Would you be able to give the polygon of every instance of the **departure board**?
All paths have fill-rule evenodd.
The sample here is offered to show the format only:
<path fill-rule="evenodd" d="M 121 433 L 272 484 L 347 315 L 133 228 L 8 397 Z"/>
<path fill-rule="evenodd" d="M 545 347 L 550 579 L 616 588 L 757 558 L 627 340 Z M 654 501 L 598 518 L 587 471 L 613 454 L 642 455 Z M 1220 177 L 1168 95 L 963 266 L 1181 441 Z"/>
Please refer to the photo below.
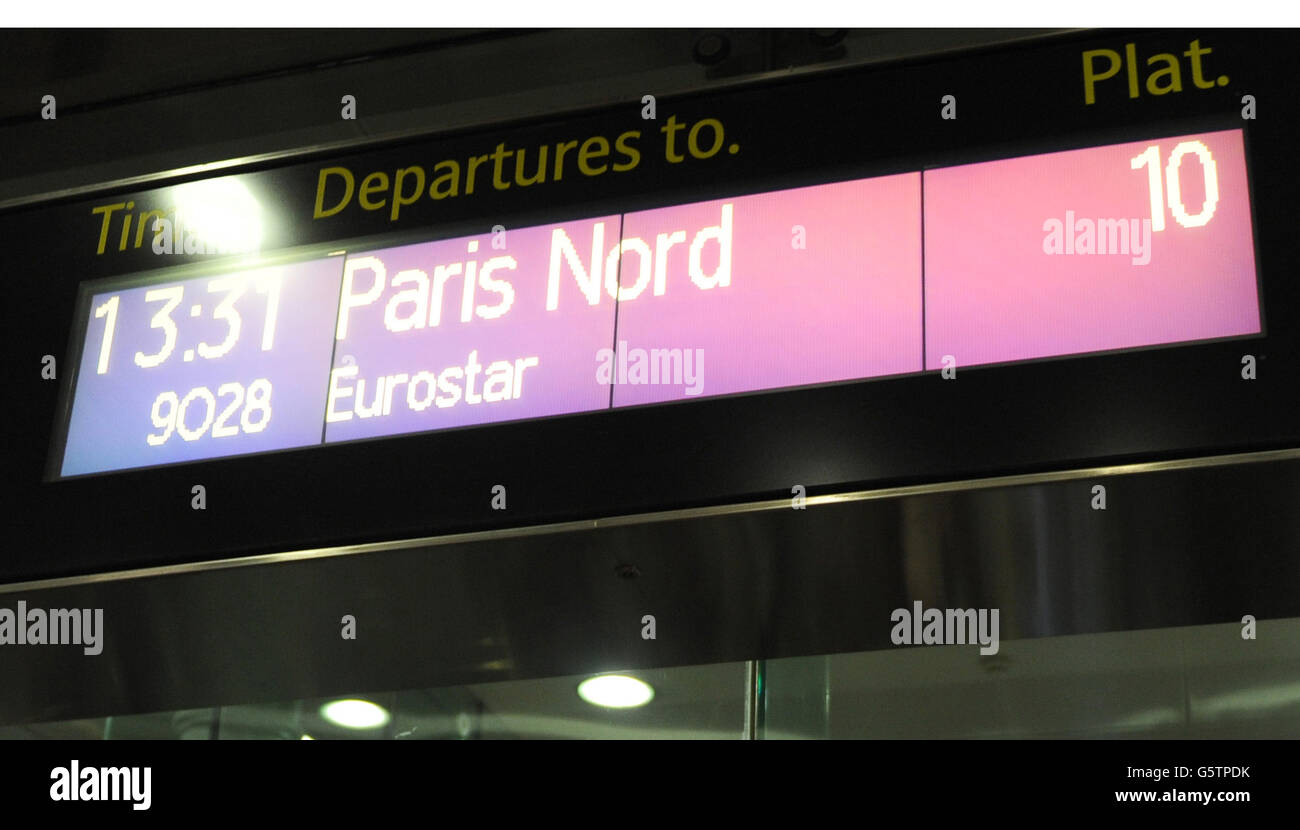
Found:
<path fill-rule="evenodd" d="M 59 468 L 62 477 L 629 406 L 1259 334 L 1262 325 L 1242 130 L 1237 129 L 1085 148 L 838 182 L 391 247 L 350 249 L 307 260 L 116 289 L 104 282 L 84 284 L 75 330 L 81 346 Z"/>

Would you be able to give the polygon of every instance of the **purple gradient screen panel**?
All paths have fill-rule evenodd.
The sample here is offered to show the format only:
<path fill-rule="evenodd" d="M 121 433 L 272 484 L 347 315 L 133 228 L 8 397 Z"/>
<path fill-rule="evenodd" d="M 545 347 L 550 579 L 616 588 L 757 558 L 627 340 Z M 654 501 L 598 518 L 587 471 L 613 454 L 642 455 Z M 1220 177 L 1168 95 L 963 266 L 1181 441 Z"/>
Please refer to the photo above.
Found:
<path fill-rule="evenodd" d="M 507 231 L 504 248 L 493 248 L 491 234 L 349 254 L 343 277 L 334 362 L 329 383 L 325 441 L 331 442 L 602 409 L 609 407 L 609 388 L 596 382 L 595 354 L 613 342 L 616 287 L 605 268 L 618 244 L 618 215 Z"/>
<path fill-rule="evenodd" d="M 926 368 L 941 368 L 944 355 L 951 355 L 958 365 L 974 365 L 1260 333 L 1261 323 L 1242 131 L 1232 130 L 1052 153 L 925 172 Z"/>
<path fill-rule="evenodd" d="M 615 407 L 921 371 L 921 235 L 920 174 L 908 173 L 631 213 L 624 217 L 617 348 L 609 357 Z"/>
<path fill-rule="evenodd" d="M 298 447 L 320 443 L 334 320 L 343 266 L 342 257 L 93 294 L 87 308 L 87 326 L 61 471 L 66 476 Z"/>

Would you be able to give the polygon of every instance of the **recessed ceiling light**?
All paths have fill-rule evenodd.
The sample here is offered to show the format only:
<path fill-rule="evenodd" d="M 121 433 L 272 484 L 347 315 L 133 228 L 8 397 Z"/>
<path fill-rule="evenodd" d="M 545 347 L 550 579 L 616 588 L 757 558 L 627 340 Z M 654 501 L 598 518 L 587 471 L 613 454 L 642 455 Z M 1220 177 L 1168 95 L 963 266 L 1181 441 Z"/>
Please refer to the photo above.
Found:
<path fill-rule="evenodd" d="M 335 700 L 322 706 L 320 712 L 323 718 L 336 725 L 351 729 L 368 729 L 382 727 L 390 721 L 391 717 L 387 710 L 369 701 L 356 699 Z"/>
<path fill-rule="evenodd" d="M 654 698 L 654 690 L 650 685 L 638 679 L 623 675 L 603 675 L 584 680 L 578 687 L 578 694 L 584 700 L 594 705 L 610 708 L 630 708 L 644 705 Z"/>
<path fill-rule="evenodd" d="M 185 237 L 193 237 L 206 251 L 210 246 L 224 253 L 250 253 L 260 250 L 264 234 L 261 205 L 248 187 L 234 176 L 186 183 L 175 187 L 170 195 L 175 209 L 170 221 L 183 227 Z M 157 229 L 150 227 L 151 233 Z"/>

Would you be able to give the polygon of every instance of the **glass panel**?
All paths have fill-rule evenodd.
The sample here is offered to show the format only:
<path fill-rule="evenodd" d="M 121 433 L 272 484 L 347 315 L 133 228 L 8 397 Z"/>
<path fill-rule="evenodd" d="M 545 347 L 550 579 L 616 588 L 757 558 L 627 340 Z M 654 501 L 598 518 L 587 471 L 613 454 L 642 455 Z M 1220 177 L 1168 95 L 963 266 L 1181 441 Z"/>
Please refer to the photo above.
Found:
<path fill-rule="evenodd" d="M 648 687 L 652 696 L 643 704 L 616 709 L 590 702 L 579 695 L 579 685 L 587 679 L 610 675 L 581 675 L 396 692 L 369 693 L 268 704 L 241 705 L 0 728 L 0 738 L 153 739 L 394 739 L 405 740 L 450 739 L 618 738 L 629 739 L 741 739 L 746 737 L 749 663 L 732 663 L 626 672 L 619 676 L 642 682 L 607 683 L 587 695 L 617 703 Z"/>
<path fill-rule="evenodd" d="M 106 718 L 96 718 L 20 725 L 0 726 L 0 740 L 97 740 L 105 737 Z"/>
<path fill-rule="evenodd" d="M 1258 622 L 1255 639 L 1243 639 L 1241 623 L 1006 641 L 995 655 L 981 656 L 978 646 L 933 646 L 766 661 L 760 737 L 769 738 L 1235 738 L 1300 737 L 1300 618 Z"/>

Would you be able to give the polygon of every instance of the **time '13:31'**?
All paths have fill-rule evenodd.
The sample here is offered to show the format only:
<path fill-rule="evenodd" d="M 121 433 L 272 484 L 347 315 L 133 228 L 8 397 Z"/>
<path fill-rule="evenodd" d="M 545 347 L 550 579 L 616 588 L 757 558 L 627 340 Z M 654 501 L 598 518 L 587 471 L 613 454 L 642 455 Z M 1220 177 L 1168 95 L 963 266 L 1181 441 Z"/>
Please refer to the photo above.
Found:
<path fill-rule="evenodd" d="M 207 359 L 218 358 L 228 353 L 236 344 L 242 331 L 242 320 L 235 304 L 247 291 L 252 281 L 257 292 L 268 296 L 261 342 L 261 351 L 269 351 L 273 346 L 281 279 L 278 274 L 251 280 L 245 277 L 222 277 L 207 282 L 208 293 L 225 293 L 213 312 L 214 319 L 226 322 L 226 337 L 216 345 L 200 341 L 195 349 L 184 349 L 183 358 L 187 363 L 197 356 Z M 149 290 L 143 295 L 146 303 L 163 303 L 151 319 L 151 328 L 162 330 L 163 341 L 158 351 L 150 354 L 138 350 L 133 357 L 137 366 L 146 369 L 161 366 L 175 352 L 178 336 L 178 326 L 171 316 L 184 297 L 185 285 L 173 285 Z M 97 375 L 108 372 L 121 295 L 114 295 L 92 310 L 95 318 L 106 318 L 97 363 Z M 189 316 L 196 318 L 202 315 L 202 305 L 193 304 Z"/>
<path fill-rule="evenodd" d="M 268 379 L 258 377 L 246 387 L 236 382 L 222 384 L 215 392 L 202 386 L 190 390 L 182 396 L 173 391 L 162 391 L 153 402 L 149 417 L 160 431 L 146 435 L 148 445 L 161 446 L 175 434 L 187 442 L 197 441 L 209 432 L 215 438 L 261 432 L 269 425 L 271 414 L 271 385 Z M 267 295 L 266 314 L 262 334 L 261 349 L 268 352 L 273 346 L 280 287 L 278 273 L 253 279 L 225 277 L 208 281 L 208 293 L 224 292 L 225 296 L 216 306 L 212 317 L 227 323 L 226 337 L 218 344 L 197 343 L 197 355 L 206 359 L 220 358 L 236 345 L 242 329 L 242 320 L 235 305 L 253 283 L 257 292 Z M 175 285 L 148 290 L 145 295 L 145 303 L 163 302 L 151 321 L 151 327 L 162 330 L 162 347 L 152 355 L 138 350 L 133 358 L 137 366 L 147 369 L 162 365 L 175 351 L 179 330 L 171 315 L 184 298 L 184 285 Z M 107 373 L 121 295 L 113 295 L 94 309 L 94 318 L 106 318 L 97 366 L 97 374 Z M 196 350 L 186 348 L 182 358 L 187 362 L 194 359 Z M 196 304 L 191 307 L 191 317 L 201 317 L 201 306 Z M 197 419 L 190 414 L 200 409 L 202 415 Z"/>

